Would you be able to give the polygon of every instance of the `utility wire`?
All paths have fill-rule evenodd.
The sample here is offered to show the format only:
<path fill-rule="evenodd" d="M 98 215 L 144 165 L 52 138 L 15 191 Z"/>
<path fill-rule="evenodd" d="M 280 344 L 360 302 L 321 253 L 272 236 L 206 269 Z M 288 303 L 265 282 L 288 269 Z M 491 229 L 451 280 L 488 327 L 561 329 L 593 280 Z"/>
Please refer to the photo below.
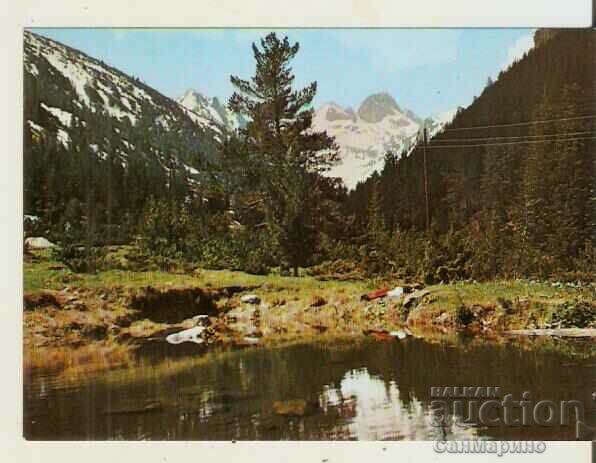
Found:
<path fill-rule="evenodd" d="M 475 144 L 461 145 L 428 145 L 427 148 L 432 149 L 451 148 L 449 149 L 458 148 L 483 147 L 492 146 L 499 146 L 514 145 L 523 144 L 544 143 L 553 142 L 551 143 L 562 142 L 574 141 L 591 140 L 596 140 L 596 137 L 583 137 L 578 138 L 564 138 L 552 139 L 536 140 L 516 141 L 512 142 L 490 143 Z"/>
<path fill-rule="evenodd" d="M 503 127 L 526 126 L 536 124 L 544 124 L 554 122 L 576 120 L 592 119 L 596 118 L 596 115 L 587 115 L 583 116 L 579 116 L 563 118 L 559 118 L 544 120 L 529 121 L 516 123 L 499 124 L 480 126 L 461 127 L 455 128 L 444 128 L 439 132 L 456 131 L 470 130 L 477 129 L 483 129 Z"/>
<path fill-rule="evenodd" d="M 431 139 L 429 144 L 437 143 L 460 142 L 488 141 L 491 140 L 514 139 L 520 139 L 543 138 L 565 136 L 588 135 L 596 134 L 595 132 L 591 131 L 582 131 L 578 132 L 566 132 L 562 133 L 542 134 L 533 135 L 511 136 L 478 137 L 467 138 L 458 138 L 436 139 Z"/>

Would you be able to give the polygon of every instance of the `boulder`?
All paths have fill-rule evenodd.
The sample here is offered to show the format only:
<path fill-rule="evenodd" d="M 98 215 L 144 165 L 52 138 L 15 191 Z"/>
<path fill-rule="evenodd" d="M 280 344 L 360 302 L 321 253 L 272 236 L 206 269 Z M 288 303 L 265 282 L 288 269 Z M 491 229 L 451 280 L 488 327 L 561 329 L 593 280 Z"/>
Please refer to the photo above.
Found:
<path fill-rule="evenodd" d="M 259 304 L 261 300 L 257 295 L 253 294 L 249 294 L 241 297 L 241 299 L 240 299 L 242 303 L 253 304 Z"/>
<path fill-rule="evenodd" d="M 171 344 L 180 344 L 184 342 L 192 342 L 198 344 L 203 344 L 204 340 L 201 336 L 205 328 L 202 326 L 198 326 L 172 334 L 166 337 L 166 341 Z"/>
<path fill-rule="evenodd" d="M 426 290 L 417 290 L 412 293 L 408 294 L 404 299 L 403 305 L 404 307 L 408 307 L 412 305 L 412 304 L 416 304 L 426 296 L 430 294 L 430 291 Z"/>
<path fill-rule="evenodd" d="M 397 287 L 392 290 L 388 292 L 387 293 L 387 297 L 390 298 L 394 299 L 398 299 L 402 297 L 404 293 L 404 288 L 402 287 Z"/>
<path fill-rule="evenodd" d="M 390 335 L 400 340 L 401 340 L 405 339 L 408 335 L 408 333 L 404 330 L 395 330 L 397 331 L 392 331 L 388 334 Z"/>
<path fill-rule="evenodd" d="M 197 315 L 193 317 L 192 316 L 192 321 L 198 326 L 205 326 L 209 324 L 209 316 L 204 314 L 200 314 L 202 315 Z"/>
<path fill-rule="evenodd" d="M 56 245 L 52 243 L 44 237 L 30 237 L 26 238 L 24 243 L 26 248 L 33 249 L 46 249 L 55 247 Z"/>

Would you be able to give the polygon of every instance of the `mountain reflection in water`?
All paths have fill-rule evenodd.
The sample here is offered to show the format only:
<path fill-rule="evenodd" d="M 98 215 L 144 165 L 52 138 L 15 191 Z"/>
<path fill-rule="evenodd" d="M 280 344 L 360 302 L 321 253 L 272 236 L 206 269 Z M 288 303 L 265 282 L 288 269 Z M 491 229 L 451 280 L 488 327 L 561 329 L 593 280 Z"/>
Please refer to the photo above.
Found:
<path fill-rule="evenodd" d="M 504 344 L 461 342 L 457 344 L 432 343 L 408 337 L 405 341 L 382 342 L 366 339 L 303 344 L 272 348 L 251 348 L 240 351 L 205 351 L 199 346 L 173 346 L 157 342 L 138 349 L 125 365 L 104 370 L 86 367 L 80 375 L 67 370 L 27 369 L 24 380 L 24 432 L 28 439 L 63 440 L 147 439 L 160 440 L 419 440 L 481 438 L 513 439 L 574 439 L 574 427 L 549 427 L 486 428 L 465 423 L 457 415 L 441 428 L 432 424 L 430 388 L 440 386 L 492 386 L 519 398 L 524 391 L 531 391 L 537 399 L 562 400 L 581 399 L 590 411 L 594 369 L 592 359 L 571 359 L 555 352 L 509 342 Z M 307 404 L 303 415 L 283 416 L 276 413 L 276 404 L 289 402 Z"/>

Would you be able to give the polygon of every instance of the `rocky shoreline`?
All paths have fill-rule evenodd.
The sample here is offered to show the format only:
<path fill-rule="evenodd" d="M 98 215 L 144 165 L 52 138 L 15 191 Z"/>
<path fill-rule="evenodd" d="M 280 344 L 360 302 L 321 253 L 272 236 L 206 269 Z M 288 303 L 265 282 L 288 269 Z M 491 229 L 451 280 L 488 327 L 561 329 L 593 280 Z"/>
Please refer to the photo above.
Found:
<path fill-rule="evenodd" d="M 434 330 L 444 333 L 460 331 L 477 335 L 511 334 L 592 337 L 596 336 L 593 325 L 566 332 L 564 328 L 550 326 L 535 319 L 537 314 L 528 314 L 528 301 L 522 299 L 515 302 L 499 299 L 493 303 L 461 305 L 455 310 L 441 309 L 441 292 L 435 288 L 422 288 L 418 285 L 400 286 L 398 297 L 390 297 L 391 291 L 379 290 L 361 294 L 344 288 L 332 293 L 300 294 L 299 290 L 264 283 L 259 285 L 231 285 L 207 288 L 195 286 L 158 287 L 150 286 L 132 289 L 121 286 L 95 289 L 67 287 L 61 290 L 44 289 L 26 292 L 24 296 L 24 343 L 26 347 L 79 346 L 96 341 L 107 341 L 117 343 L 137 343 L 160 340 L 176 344 L 188 341 L 203 345 L 224 344 L 245 347 L 264 343 L 313 338 L 323 334 L 338 336 L 370 335 L 380 339 L 390 339 L 412 334 L 412 330 Z"/>

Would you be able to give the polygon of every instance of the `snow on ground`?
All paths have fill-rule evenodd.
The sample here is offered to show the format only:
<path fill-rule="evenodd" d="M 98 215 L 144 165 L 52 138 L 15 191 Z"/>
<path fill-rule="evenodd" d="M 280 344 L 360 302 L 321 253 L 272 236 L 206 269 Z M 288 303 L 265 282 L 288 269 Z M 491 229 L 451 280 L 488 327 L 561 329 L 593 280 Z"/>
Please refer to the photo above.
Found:
<path fill-rule="evenodd" d="M 71 140 L 69 135 L 66 131 L 62 129 L 58 129 L 57 134 L 57 140 L 60 142 L 67 148 L 69 147 Z"/>
<path fill-rule="evenodd" d="M 124 107 L 128 109 L 130 111 L 132 111 L 132 108 L 129 101 L 125 96 L 121 96 L 120 99 L 120 100 Z"/>
<path fill-rule="evenodd" d="M 165 130 L 169 130 L 171 128 L 167 119 L 164 115 L 160 115 L 160 116 L 156 118 L 156 123 L 162 126 Z"/>
<path fill-rule="evenodd" d="M 431 138 L 440 132 L 441 132 L 445 125 L 449 124 L 455 117 L 457 113 L 458 108 L 455 108 L 438 114 L 431 117 L 432 122 L 431 122 L 428 134 Z"/>
<path fill-rule="evenodd" d="M 130 150 L 134 150 L 135 149 L 135 145 L 128 142 L 127 140 L 123 139 L 121 141 L 124 146 L 128 149 Z"/>
<path fill-rule="evenodd" d="M 71 127 L 72 121 L 72 114 L 59 108 L 47 106 L 46 104 L 42 102 L 41 105 L 44 109 L 58 119 L 63 126 L 67 127 Z"/>
<path fill-rule="evenodd" d="M 86 106 L 95 112 L 95 106 L 91 101 L 90 95 L 86 91 L 87 86 L 97 91 L 102 100 L 101 107 L 111 116 L 120 120 L 127 117 L 134 126 L 139 118 L 133 108 L 139 107 L 145 102 L 157 108 L 163 109 L 156 103 L 148 92 L 133 81 L 91 58 L 87 58 L 69 50 L 50 40 L 26 32 L 26 41 L 27 51 L 44 57 L 50 65 L 49 73 L 53 68 L 69 80 L 77 96 L 75 103 L 80 107 Z M 188 112 L 186 113 L 197 124 L 201 126 L 211 126 L 210 121 Z M 25 62 L 27 71 L 36 76 L 40 72 L 34 64 L 29 62 L 26 56 Z M 112 98 L 119 93 L 119 98 Z"/>
<path fill-rule="evenodd" d="M 184 165 L 185 168 L 188 173 L 192 175 L 198 175 L 199 173 L 199 171 L 193 167 L 192 166 Z"/>
<path fill-rule="evenodd" d="M 91 107 L 91 101 L 85 90 L 85 86 L 89 83 L 90 77 L 88 73 L 83 70 L 81 66 L 74 65 L 72 60 L 67 59 L 60 51 L 54 48 L 46 47 L 43 54 L 50 64 L 68 79 L 69 79 L 79 98 L 86 106 Z"/>
<path fill-rule="evenodd" d="M 40 126 L 34 122 L 30 120 L 27 121 L 27 122 L 32 129 L 40 133 L 44 131 L 43 127 Z"/>
<path fill-rule="evenodd" d="M 196 113 L 183 106 L 179 105 L 188 117 L 189 116 L 196 124 L 204 126 L 215 127 L 212 122 L 212 121 L 206 118 L 200 116 Z"/>
<path fill-rule="evenodd" d="M 39 72 L 37 66 L 36 67 L 35 63 L 29 63 L 29 62 L 25 64 L 27 64 L 27 68 L 32 75 L 37 76 L 39 75 Z"/>

